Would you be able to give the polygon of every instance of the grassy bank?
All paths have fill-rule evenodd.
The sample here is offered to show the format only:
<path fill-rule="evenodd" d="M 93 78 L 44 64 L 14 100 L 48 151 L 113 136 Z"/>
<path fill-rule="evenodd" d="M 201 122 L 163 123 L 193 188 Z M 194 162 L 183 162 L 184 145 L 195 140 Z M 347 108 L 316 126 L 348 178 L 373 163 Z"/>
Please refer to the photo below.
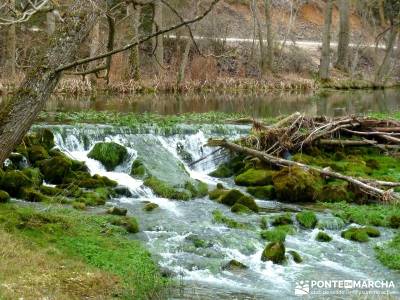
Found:
<path fill-rule="evenodd" d="M 136 299 L 163 298 L 163 291 L 167 283 L 160 275 L 157 268 L 150 255 L 143 247 L 140 242 L 132 239 L 125 229 L 114 225 L 116 216 L 96 215 L 91 215 L 74 210 L 48 206 L 39 208 L 25 207 L 15 204 L 1 204 L 0 209 L 0 238 L 2 263 L 0 267 L 0 298 L 11 299 L 19 298 L 30 299 L 43 299 L 47 298 L 62 299 L 82 299 L 86 298 L 107 299 L 111 298 L 124 299 Z"/>

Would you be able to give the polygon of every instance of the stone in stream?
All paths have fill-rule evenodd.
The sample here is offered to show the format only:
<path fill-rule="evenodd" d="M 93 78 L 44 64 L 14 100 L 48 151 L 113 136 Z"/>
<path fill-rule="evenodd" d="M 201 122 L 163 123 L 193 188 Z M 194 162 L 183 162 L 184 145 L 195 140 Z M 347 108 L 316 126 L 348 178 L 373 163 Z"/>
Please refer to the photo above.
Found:
<path fill-rule="evenodd" d="M 222 266 L 222 270 L 233 271 L 239 271 L 243 270 L 248 269 L 248 266 L 234 259 L 233 259 L 229 261 L 229 262 Z"/>
<path fill-rule="evenodd" d="M 2 173 L 0 177 L 0 189 L 1 189 L 7 192 L 10 196 L 15 197 L 19 197 L 24 189 L 33 186 L 33 183 L 30 178 L 25 175 L 22 171 L 14 170 Z"/>
<path fill-rule="evenodd" d="M 159 205 L 155 203 L 147 203 L 144 207 L 143 209 L 148 212 L 152 211 L 157 208 L 159 207 Z"/>
<path fill-rule="evenodd" d="M 114 190 L 116 194 L 116 195 L 128 197 L 132 197 L 133 195 L 128 187 L 119 185 L 114 188 Z"/>
<path fill-rule="evenodd" d="M 322 231 L 319 231 L 315 239 L 320 242 L 330 242 L 332 239 L 328 234 Z"/>
<path fill-rule="evenodd" d="M 9 202 L 10 198 L 10 196 L 6 191 L 0 190 L 0 203 L 4 203 Z"/>
<path fill-rule="evenodd" d="M 302 227 L 303 227 L 307 229 L 314 229 L 317 224 L 318 220 L 314 212 L 308 211 L 303 211 L 305 212 L 300 212 L 296 214 L 296 219 Z"/>
<path fill-rule="evenodd" d="M 139 178 L 144 180 L 144 184 L 152 189 L 155 194 L 161 197 L 180 200 L 187 200 L 207 195 L 208 189 L 207 185 L 190 177 L 190 175 L 186 170 L 182 162 L 175 158 L 173 154 L 166 149 L 156 137 L 152 136 L 145 136 L 141 137 L 137 136 L 132 144 L 137 153 L 137 159 L 132 163 L 131 174 L 134 177 Z"/>
<path fill-rule="evenodd" d="M 257 169 L 251 168 L 242 173 L 235 177 L 235 182 L 237 185 L 246 186 L 260 186 L 271 185 L 273 181 L 272 180 L 273 176 L 275 175 L 276 171 L 264 169 Z"/>
<path fill-rule="evenodd" d="M 116 206 L 109 208 L 107 211 L 108 214 L 116 215 L 121 216 L 126 216 L 127 212 L 127 209 L 125 208 L 114 207 Z"/>
<path fill-rule="evenodd" d="M 378 237 L 380 236 L 380 232 L 379 230 L 375 228 L 370 226 L 365 226 L 367 227 L 363 227 L 357 228 L 353 227 L 341 232 L 341 236 L 346 239 L 359 242 L 367 242 L 369 239 L 369 237 Z"/>
<path fill-rule="evenodd" d="M 101 142 L 96 144 L 89 153 L 87 157 L 100 161 L 104 165 L 107 171 L 111 171 L 115 169 L 115 167 L 122 163 L 127 157 L 128 153 L 125 147 L 114 142 Z"/>
<path fill-rule="evenodd" d="M 272 224 L 274 226 L 284 225 L 288 225 L 293 224 L 293 220 L 292 219 L 291 214 L 287 213 L 286 214 L 282 214 L 277 216 L 273 219 Z"/>
<path fill-rule="evenodd" d="M 295 263 L 302 263 L 303 261 L 303 260 L 299 253 L 293 250 L 291 250 L 287 252 L 292 256 L 292 257 Z"/>
<path fill-rule="evenodd" d="M 261 260 L 264 261 L 271 261 L 276 264 L 279 264 L 285 261 L 285 247 L 283 243 L 283 242 L 278 241 L 280 242 L 272 242 L 267 245 L 262 253 Z"/>
<path fill-rule="evenodd" d="M 256 198 L 261 199 L 269 200 L 274 199 L 276 198 L 276 194 L 275 187 L 272 185 L 265 185 L 267 186 L 263 186 L 249 187 L 247 188 L 247 192 Z"/>

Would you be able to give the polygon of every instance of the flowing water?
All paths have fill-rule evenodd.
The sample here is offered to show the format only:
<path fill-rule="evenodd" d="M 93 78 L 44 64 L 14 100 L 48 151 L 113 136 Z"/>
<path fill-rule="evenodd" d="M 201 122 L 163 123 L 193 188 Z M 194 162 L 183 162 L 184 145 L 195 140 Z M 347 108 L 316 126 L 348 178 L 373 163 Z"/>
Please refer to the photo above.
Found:
<path fill-rule="evenodd" d="M 91 172 L 107 176 L 130 189 L 133 196 L 111 199 L 112 203 L 128 208 L 130 214 L 138 217 L 142 231 L 134 236 L 144 242 L 164 271 L 170 274 L 181 283 L 180 287 L 172 292 L 169 299 L 278 299 L 293 299 L 295 282 L 309 280 L 394 280 L 398 287 L 400 274 L 383 267 L 374 256 L 373 244 L 392 238 L 394 232 L 389 229 L 380 228 L 382 236 L 363 245 L 340 238 L 340 229 L 344 226 L 328 212 L 322 212 L 317 215 L 327 227 L 326 231 L 334 238 L 331 243 L 319 243 L 314 240 L 318 230 L 298 230 L 297 234 L 288 236 L 285 243 L 287 250 L 294 250 L 300 253 L 304 260 L 300 265 L 289 259 L 286 265 L 276 265 L 269 262 L 262 262 L 260 258 L 266 242 L 260 238 L 259 229 L 261 214 L 241 215 L 232 214 L 228 207 L 209 200 L 208 197 L 186 201 L 175 201 L 157 197 L 142 182 L 129 176 L 131 163 L 139 153 L 155 153 L 151 149 L 163 147 L 154 158 L 165 162 L 172 158 L 180 159 L 176 149 L 178 143 L 182 144 L 195 160 L 211 152 L 207 147 L 203 147 L 209 137 L 223 136 L 233 138 L 246 134 L 248 128 L 244 126 L 226 126 L 221 134 L 221 127 L 210 125 L 195 126 L 183 125 L 167 134 L 153 128 L 139 132 L 119 127 L 87 125 L 83 126 L 53 125 L 50 127 L 55 134 L 58 147 L 72 157 L 86 162 Z M 129 159 L 113 172 L 107 172 L 100 163 L 88 158 L 87 154 L 92 146 L 98 141 L 114 141 L 126 146 L 130 154 Z M 205 181 L 212 189 L 219 181 L 230 188 L 235 186 L 231 179 L 220 181 L 207 175 L 222 159 L 220 154 L 215 154 L 191 168 L 182 160 L 191 177 Z M 222 224 L 213 223 L 212 211 L 217 209 L 232 218 L 248 224 L 250 229 L 231 229 Z M 233 258 L 248 266 L 248 269 L 237 271 L 222 270 L 222 266 Z M 260 207 L 279 208 L 283 205 L 273 201 L 256 200 Z M 147 200 L 156 203 L 161 207 L 151 212 L 145 212 L 143 208 Z M 196 248 L 193 242 L 196 237 L 206 241 L 205 246 Z M 397 286 L 392 292 L 399 292 Z M 269 217 L 275 213 L 265 213 Z"/>

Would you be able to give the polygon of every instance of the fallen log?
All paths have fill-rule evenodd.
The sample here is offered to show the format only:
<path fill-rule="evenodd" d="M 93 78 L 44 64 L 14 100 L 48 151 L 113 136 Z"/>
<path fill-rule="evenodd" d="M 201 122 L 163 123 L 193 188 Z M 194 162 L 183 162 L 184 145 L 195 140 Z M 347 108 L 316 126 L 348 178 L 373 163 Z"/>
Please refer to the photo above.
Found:
<path fill-rule="evenodd" d="M 259 151 L 230 142 L 224 139 L 220 140 L 210 139 L 207 145 L 214 147 L 222 147 L 230 150 L 237 153 L 241 153 L 249 156 L 256 157 L 263 161 L 274 165 L 291 167 L 294 166 L 314 171 L 326 177 L 330 177 L 340 179 L 346 181 L 359 188 L 366 193 L 374 196 L 385 202 L 388 201 L 392 202 L 396 202 L 400 201 L 399 196 L 391 190 L 383 190 L 371 184 L 373 183 L 368 184 L 356 178 L 349 176 L 344 175 L 340 173 L 336 172 L 330 170 L 312 166 L 297 162 L 288 160 L 270 155 L 263 152 Z"/>
<path fill-rule="evenodd" d="M 327 145 L 346 146 L 360 146 L 373 145 L 378 144 L 378 142 L 373 140 L 353 140 L 335 139 L 320 139 L 319 138 L 318 143 L 322 145 Z"/>

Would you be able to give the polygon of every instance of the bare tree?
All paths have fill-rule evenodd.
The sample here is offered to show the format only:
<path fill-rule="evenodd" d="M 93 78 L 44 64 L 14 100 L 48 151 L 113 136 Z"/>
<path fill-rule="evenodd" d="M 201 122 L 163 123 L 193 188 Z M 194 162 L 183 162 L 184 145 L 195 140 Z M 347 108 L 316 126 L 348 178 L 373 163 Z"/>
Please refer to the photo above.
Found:
<path fill-rule="evenodd" d="M 269 0 L 264 0 L 264 10 L 266 22 L 267 43 L 266 60 L 266 68 L 270 71 L 274 70 L 273 69 L 273 58 L 274 54 L 273 35 L 272 29 L 271 8 L 271 1 Z"/>
<path fill-rule="evenodd" d="M 127 12 L 131 29 L 132 37 L 134 41 L 138 41 L 139 37 L 139 29 L 140 23 L 141 7 L 140 5 L 128 4 Z M 140 80 L 140 55 L 139 44 L 131 49 L 129 56 L 129 78 L 136 80 Z"/>
<path fill-rule="evenodd" d="M 349 66 L 349 61 L 348 63 L 349 55 L 350 29 L 350 1 L 346 0 L 339 0 L 340 25 L 338 43 L 337 55 L 338 55 L 337 61 L 335 67 L 344 71 L 347 71 Z"/>
<path fill-rule="evenodd" d="M 159 73 L 161 72 L 164 64 L 164 53 L 163 36 L 161 35 L 157 35 L 153 40 L 153 45 L 155 60 L 155 64 L 157 68 Z M 162 2 L 160 1 L 155 1 L 154 4 L 154 13 L 153 32 L 156 32 L 162 29 L 163 23 L 163 9 Z"/>
<path fill-rule="evenodd" d="M 324 81 L 329 79 L 330 56 L 330 48 L 331 32 L 332 16 L 333 4 L 333 0 L 328 0 L 326 4 L 324 19 L 324 25 L 322 39 L 322 47 L 320 63 L 319 72 L 320 79 Z"/>
<path fill-rule="evenodd" d="M 27 21 L 34 15 L 38 12 L 46 8 L 49 4 L 51 0 L 29 0 L 27 4 L 23 7 L 22 11 L 18 10 L 15 5 L 15 0 L 4 0 L 0 5 L 0 26 L 6 26 L 14 24 L 23 23 Z"/>
<path fill-rule="evenodd" d="M 14 78 L 16 74 L 16 43 L 17 45 L 16 36 L 16 23 L 11 23 L 9 26 L 7 36 L 7 43 L 6 41 L 7 49 L 7 68 L 9 76 L 9 77 Z M 15 0 L 10 0 L 10 7 L 11 9 L 15 9 Z"/>

